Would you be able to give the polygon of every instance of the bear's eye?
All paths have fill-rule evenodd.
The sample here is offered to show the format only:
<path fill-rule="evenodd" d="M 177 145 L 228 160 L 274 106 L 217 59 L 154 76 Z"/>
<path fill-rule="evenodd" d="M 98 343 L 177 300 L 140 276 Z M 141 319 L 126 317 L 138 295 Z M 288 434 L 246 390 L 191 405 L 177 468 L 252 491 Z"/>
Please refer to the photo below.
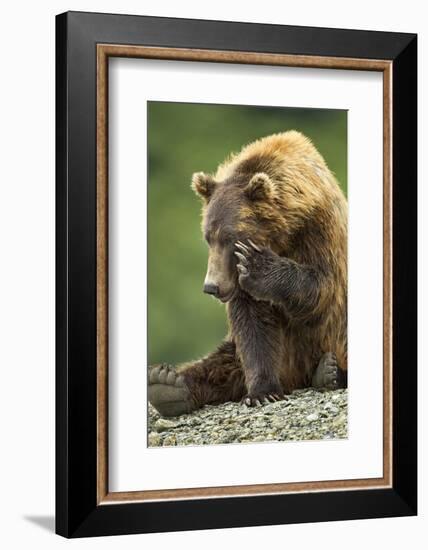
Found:
<path fill-rule="evenodd" d="M 219 245 L 225 247 L 231 245 L 232 241 L 233 242 L 233 235 L 227 232 L 222 232 L 222 233 L 218 235 L 218 239 Z"/>
<path fill-rule="evenodd" d="M 218 234 L 218 239 L 219 243 L 223 246 L 227 246 L 233 243 L 235 240 L 233 231 L 227 227 L 225 229 Z"/>

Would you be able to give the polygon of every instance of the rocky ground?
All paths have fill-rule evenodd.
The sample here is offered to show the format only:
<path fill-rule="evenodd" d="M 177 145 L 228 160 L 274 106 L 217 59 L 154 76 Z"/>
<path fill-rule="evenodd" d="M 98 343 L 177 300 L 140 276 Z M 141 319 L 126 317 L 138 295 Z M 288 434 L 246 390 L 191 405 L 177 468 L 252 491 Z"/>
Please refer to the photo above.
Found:
<path fill-rule="evenodd" d="M 149 446 L 153 447 L 166 446 L 203 445 L 273 441 L 342 439 L 347 437 L 347 390 L 320 392 L 310 389 L 296 391 L 289 396 L 288 400 L 251 408 L 235 403 L 228 403 L 218 406 L 207 406 L 190 414 L 172 418 L 162 418 L 150 404 L 149 406 Z"/>

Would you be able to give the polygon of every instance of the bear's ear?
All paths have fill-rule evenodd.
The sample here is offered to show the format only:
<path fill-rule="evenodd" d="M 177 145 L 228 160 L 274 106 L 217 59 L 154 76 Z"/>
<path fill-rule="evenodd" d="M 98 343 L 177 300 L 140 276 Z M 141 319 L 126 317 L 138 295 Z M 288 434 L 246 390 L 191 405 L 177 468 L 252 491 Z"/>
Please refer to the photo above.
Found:
<path fill-rule="evenodd" d="M 191 186 L 195 193 L 201 197 L 207 202 L 208 202 L 214 191 L 217 183 L 213 177 L 209 175 L 202 172 L 200 172 L 193 174 Z"/>
<path fill-rule="evenodd" d="M 263 173 L 254 174 L 245 188 L 244 192 L 249 199 L 253 201 L 268 199 L 272 197 L 274 192 L 274 185 L 272 181 L 267 174 Z"/>

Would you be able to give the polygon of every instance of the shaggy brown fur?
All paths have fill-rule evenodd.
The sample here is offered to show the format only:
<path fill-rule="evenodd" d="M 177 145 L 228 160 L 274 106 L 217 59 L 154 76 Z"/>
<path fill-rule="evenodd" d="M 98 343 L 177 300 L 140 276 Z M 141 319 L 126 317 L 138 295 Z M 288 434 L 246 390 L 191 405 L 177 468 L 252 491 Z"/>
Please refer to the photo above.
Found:
<path fill-rule="evenodd" d="M 315 373 L 318 386 L 335 387 L 343 383 L 343 374 L 347 369 L 347 206 L 345 197 L 323 159 L 309 139 L 297 132 L 292 131 L 266 137 L 248 145 L 225 161 L 214 175 L 195 174 L 191 186 L 203 199 L 202 229 L 210 248 L 210 260 L 206 283 L 207 292 L 215 293 L 226 305 L 230 330 L 226 341 L 212 354 L 200 360 L 179 367 L 180 381 L 188 390 L 186 410 L 206 404 L 245 399 L 247 404 L 252 405 L 265 399 L 277 399 L 297 388 L 311 385 Z M 168 414 L 168 406 L 163 406 L 161 395 L 162 386 L 159 380 L 149 391 L 149 398 L 162 414 Z"/>

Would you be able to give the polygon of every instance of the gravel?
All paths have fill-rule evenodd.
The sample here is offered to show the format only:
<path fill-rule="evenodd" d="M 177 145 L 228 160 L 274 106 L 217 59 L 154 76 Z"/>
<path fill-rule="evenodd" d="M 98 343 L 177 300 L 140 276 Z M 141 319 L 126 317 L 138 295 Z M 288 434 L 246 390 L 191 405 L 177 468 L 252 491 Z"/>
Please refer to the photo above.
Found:
<path fill-rule="evenodd" d="M 312 389 L 297 390 L 288 396 L 288 400 L 251 408 L 231 402 L 216 406 L 206 406 L 190 414 L 169 418 L 162 418 L 153 407 L 149 404 L 149 426 L 148 447 L 198 445 L 284 441 L 342 439 L 347 438 L 347 390 L 341 390 L 320 392 Z"/>

